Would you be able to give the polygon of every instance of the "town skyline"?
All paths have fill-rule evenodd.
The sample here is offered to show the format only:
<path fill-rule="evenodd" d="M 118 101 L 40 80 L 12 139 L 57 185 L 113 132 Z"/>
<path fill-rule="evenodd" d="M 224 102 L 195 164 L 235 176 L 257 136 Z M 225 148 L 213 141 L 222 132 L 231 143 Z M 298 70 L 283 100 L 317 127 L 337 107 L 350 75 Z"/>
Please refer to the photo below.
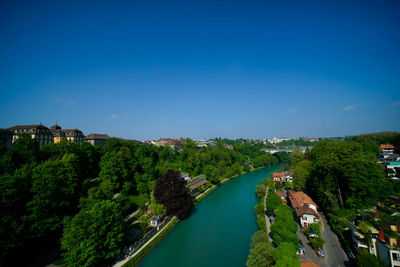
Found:
<path fill-rule="evenodd" d="M 35 124 L 54 125 L 56 121 L 65 128 L 77 128 L 86 133 L 100 133 L 137 140 L 157 139 L 161 137 L 203 139 L 218 137 L 259 139 L 277 137 L 323 137 L 344 136 L 383 131 L 398 131 L 400 123 L 400 57 L 398 31 L 400 25 L 398 1 L 351 3 L 312 2 L 308 5 L 293 1 L 290 6 L 283 3 L 206 2 L 197 3 L 127 2 L 111 3 L 67 2 L 25 1 L 15 2 L 5 1 L 0 4 L 0 33 L 4 39 L 0 46 L 0 86 L 1 90 L 0 107 L 0 127 L 5 128 L 15 125 Z"/>

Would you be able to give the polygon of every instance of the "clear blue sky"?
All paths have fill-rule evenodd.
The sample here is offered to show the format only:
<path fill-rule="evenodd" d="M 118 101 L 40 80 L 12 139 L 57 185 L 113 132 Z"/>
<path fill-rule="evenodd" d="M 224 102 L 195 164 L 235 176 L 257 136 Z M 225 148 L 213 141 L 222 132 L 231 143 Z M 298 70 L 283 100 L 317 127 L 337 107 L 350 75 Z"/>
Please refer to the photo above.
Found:
<path fill-rule="evenodd" d="M 153 139 L 161 137 L 189 137 L 194 139 L 215 137 L 244 138 L 340 136 L 387 130 L 400 131 L 400 1 L 181 1 L 7 1 L 0 1 L 0 129 L 19 124 L 36 124 L 41 122 L 49 127 L 57 121 L 64 128 L 80 128 L 85 134 L 100 133 L 136 139 Z"/>

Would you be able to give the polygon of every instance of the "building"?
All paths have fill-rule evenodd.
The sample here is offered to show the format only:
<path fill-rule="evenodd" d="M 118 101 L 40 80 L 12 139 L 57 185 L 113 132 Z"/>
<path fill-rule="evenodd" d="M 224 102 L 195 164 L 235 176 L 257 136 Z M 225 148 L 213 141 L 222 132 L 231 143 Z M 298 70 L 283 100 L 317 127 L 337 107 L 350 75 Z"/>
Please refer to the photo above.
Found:
<path fill-rule="evenodd" d="M 400 267 L 400 252 L 398 248 L 397 247 L 397 239 L 393 238 L 387 239 L 384 235 L 382 230 L 380 230 L 379 233 L 379 239 L 377 243 L 377 245 L 378 257 L 382 259 L 388 266 L 393 267 Z"/>
<path fill-rule="evenodd" d="M 37 140 L 40 146 L 51 143 L 53 143 L 53 135 L 50 130 L 50 129 L 40 124 L 38 125 L 17 125 L 9 128 L 10 132 L 11 130 L 13 134 L 12 141 L 13 143 L 18 139 L 20 135 L 25 133 L 30 135 L 32 138 Z"/>
<path fill-rule="evenodd" d="M 103 147 L 107 141 L 110 137 L 106 134 L 98 134 L 92 133 L 85 137 L 84 136 L 84 140 L 95 146 L 98 146 Z"/>
<path fill-rule="evenodd" d="M 198 147 L 204 147 L 211 146 L 215 146 L 215 142 L 214 141 L 202 140 L 196 140 L 194 141 Z"/>
<path fill-rule="evenodd" d="M 195 193 L 197 192 L 199 188 L 207 183 L 207 180 L 203 178 L 199 177 L 196 177 L 188 181 L 187 182 L 187 186 L 191 192 L 191 193 Z"/>
<path fill-rule="evenodd" d="M 308 195 L 303 192 L 291 191 L 289 191 L 289 200 L 292 207 L 295 212 L 297 220 L 299 221 L 300 225 L 306 227 L 311 224 L 319 222 L 320 218 L 318 213 L 317 210 L 318 207 Z"/>
<path fill-rule="evenodd" d="M 150 221 L 150 225 L 153 227 L 157 227 L 161 224 L 161 220 L 159 216 L 155 216 L 151 218 Z"/>
<path fill-rule="evenodd" d="M 398 161 L 394 162 L 389 162 L 386 166 L 387 169 L 391 169 L 394 171 L 391 173 L 389 173 L 389 176 L 396 176 L 399 172 L 400 174 L 400 162 L 396 162 Z"/>
<path fill-rule="evenodd" d="M 84 142 L 84 137 L 83 132 L 77 129 L 63 129 L 65 130 L 61 130 L 65 133 L 66 140 L 76 143 L 80 143 Z"/>
<path fill-rule="evenodd" d="M 379 147 L 381 148 L 381 153 L 385 155 L 392 155 L 394 152 L 394 146 L 389 144 L 383 144 Z"/>
<path fill-rule="evenodd" d="M 64 140 L 66 140 L 65 132 L 63 132 L 60 126 L 56 124 L 57 125 L 53 125 L 50 129 L 53 135 L 53 141 L 54 143 L 58 143 Z"/>
<path fill-rule="evenodd" d="M 186 181 L 190 181 L 191 179 L 188 173 L 185 173 L 180 176 Z"/>
<path fill-rule="evenodd" d="M 158 140 L 151 141 L 153 142 L 151 143 L 157 146 L 170 146 L 172 148 L 182 149 L 183 147 L 182 141 L 168 138 L 161 138 Z"/>
<path fill-rule="evenodd" d="M 310 261 L 303 262 L 299 265 L 302 267 L 319 267 L 319 265 L 310 260 Z"/>
<path fill-rule="evenodd" d="M 274 182 L 281 182 L 282 180 L 285 176 L 285 172 L 280 172 L 282 173 L 273 173 L 272 176 Z"/>
<path fill-rule="evenodd" d="M 0 141 L 4 142 L 7 148 L 10 150 L 12 149 L 13 137 L 13 132 L 7 129 L 0 129 Z"/>

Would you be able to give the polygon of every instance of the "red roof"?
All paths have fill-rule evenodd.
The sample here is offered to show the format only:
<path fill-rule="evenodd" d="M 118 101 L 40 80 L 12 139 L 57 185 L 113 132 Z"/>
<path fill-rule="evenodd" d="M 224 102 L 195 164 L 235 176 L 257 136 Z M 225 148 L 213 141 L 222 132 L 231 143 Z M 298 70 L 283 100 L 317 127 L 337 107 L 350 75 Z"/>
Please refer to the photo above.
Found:
<path fill-rule="evenodd" d="M 285 176 L 285 172 L 280 172 L 282 173 L 273 173 L 272 175 L 274 179 L 274 177 L 283 178 Z"/>
<path fill-rule="evenodd" d="M 394 146 L 389 144 L 383 144 L 379 147 L 381 147 L 381 149 L 394 149 Z"/>
<path fill-rule="evenodd" d="M 318 220 L 319 218 L 318 213 L 314 210 L 306 206 L 302 206 L 300 207 L 295 209 L 296 214 L 298 217 L 302 217 L 305 214 L 310 214 L 314 215 Z"/>
<path fill-rule="evenodd" d="M 308 195 L 303 192 L 291 191 L 289 191 L 289 199 L 293 207 L 294 208 L 296 209 L 304 205 L 310 204 L 315 206 L 317 209 L 318 207 Z"/>
<path fill-rule="evenodd" d="M 301 267 L 318 267 L 320 266 L 312 261 L 309 261 L 301 263 Z"/>

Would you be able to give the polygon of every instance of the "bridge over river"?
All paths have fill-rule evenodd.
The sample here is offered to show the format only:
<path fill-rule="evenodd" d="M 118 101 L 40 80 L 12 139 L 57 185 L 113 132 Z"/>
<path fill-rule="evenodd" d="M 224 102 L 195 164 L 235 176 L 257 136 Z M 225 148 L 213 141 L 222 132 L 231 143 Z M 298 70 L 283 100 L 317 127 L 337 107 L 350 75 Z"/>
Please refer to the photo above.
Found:
<path fill-rule="evenodd" d="M 265 149 L 262 150 L 268 152 L 272 154 L 279 152 L 291 152 L 295 149 L 301 149 L 299 150 L 303 152 L 301 153 L 304 153 L 312 149 L 312 146 L 284 146 L 280 147 L 273 148 Z"/>

